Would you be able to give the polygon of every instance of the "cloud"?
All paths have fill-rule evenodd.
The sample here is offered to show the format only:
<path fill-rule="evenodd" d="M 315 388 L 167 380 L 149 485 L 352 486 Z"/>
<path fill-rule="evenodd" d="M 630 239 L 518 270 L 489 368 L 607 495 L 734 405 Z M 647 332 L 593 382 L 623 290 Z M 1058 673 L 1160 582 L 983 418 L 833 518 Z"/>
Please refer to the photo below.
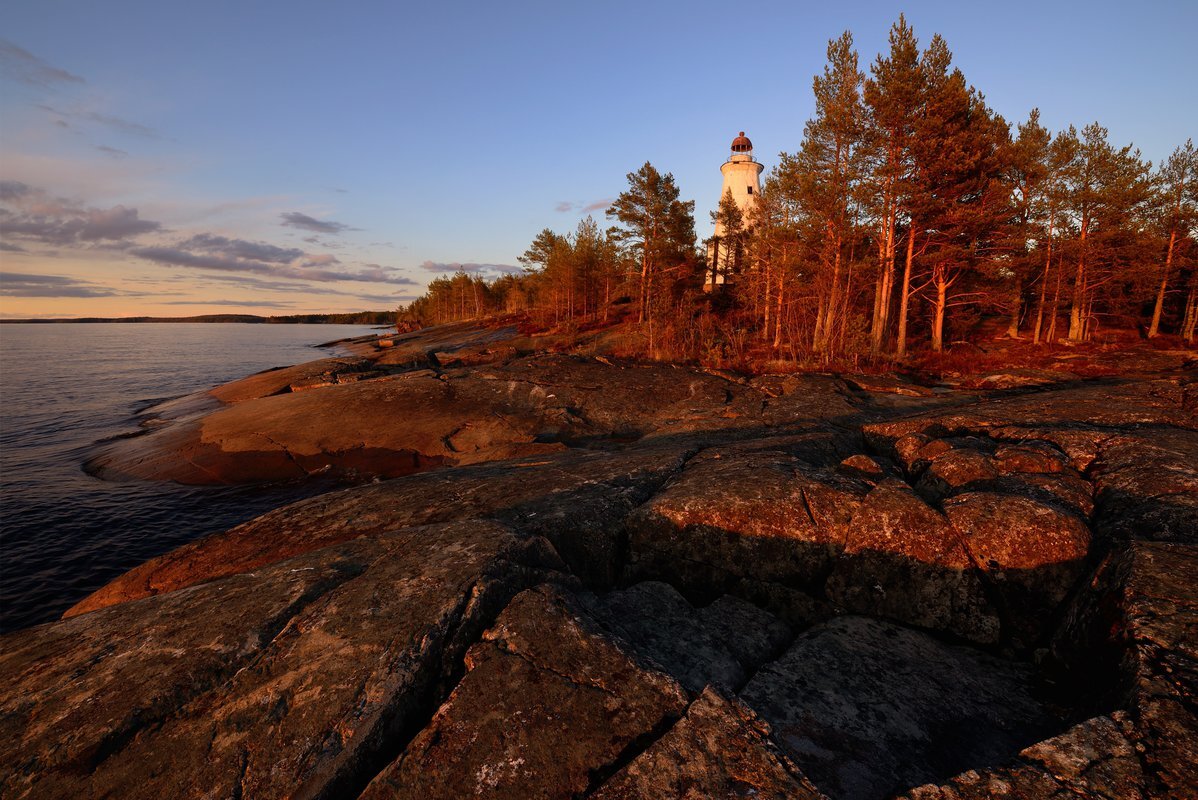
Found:
<path fill-rule="evenodd" d="M 5 242 L 0 242 L 0 251 L 19 253 L 28 252 L 26 249 L 18 245 Z"/>
<path fill-rule="evenodd" d="M 294 309 L 294 304 L 289 302 L 260 300 L 256 301 L 250 300 L 235 300 L 221 299 L 209 300 L 196 299 L 190 300 L 160 301 L 165 305 L 208 305 L 263 308 L 284 309 Z"/>
<path fill-rule="evenodd" d="M 326 286 L 316 286 L 290 281 L 273 281 L 244 275 L 217 273 L 205 275 L 197 281 L 200 285 L 210 282 L 228 283 L 255 290 L 313 295 L 354 297 L 372 302 L 396 302 L 407 297 L 400 295 L 377 295 L 343 291 Z"/>
<path fill-rule="evenodd" d="M 471 274 L 491 273 L 504 274 L 514 274 L 523 272 L 523 268 L 518 266 L 499 264 L 443 262 L 424 261 L 419 268 L 436 273 L 455 273 L 460 271 Z"/>
<path fill-rule="evenodd" d="M 606 198 L 597 200 L 582 206 L 581 211 L 583 213 L 588 213 L 601 210 L 605 210 L 615 202 L 615 198 Z"/>
<path fill-rule="evenodd" d="M 0 200 L 16 208 L 0 208 L 0 235 L 25 240 L 55 245 L 104 241 L 114 242 L 159 230 L 161 226 L 157 221 L 141 219 L 137 209 L 119 205 L 106 209 L 86 208 L 60 198 L 53 198 L 18 181 L 0 181 Z"/>
<path fill-rule="evenodd" d="M 0 272 L 0 296 L 19 297 L 54 297 L 87 298 L 122 296 L 138 296 L 133 293 L 123 292 L 65 276 Z"/>
<path fill-rule="evenodd" d="M 32 194 L 35 190 L 29 185 L 19 181 L 9 180 L 0 180 L 0 202 L 15 202 Z"/>
<path fill-rule="evenodd" d="M 86 82 L 82 77 L 48 63 L 6 39 L 0 39 L 0 72 L 21 83 L 42 88 L 48 88 L 64 84 L 82 84 Z"/>
<path fill-rule="evenodd" d="M 128 120 L 117 116 L 93 111 L 80 111 L 66 110 L 46 104 L 37 104 L 37 107 L 56 115 L 70 119 L 95 123 L 106 127 L 121 133 L 156 139 L 161 138 L 160 134 L 154 129 L 146 125 Z M 63 120 L 57 120 L 56 124 L 63 125 Z"/>
<path fill-rule="evenodd" d="M 122 159 L 128 156 L 128 152 L 120 149 L 104 145 L 97 145 L 94 149 L 105 153 L 116 159 Z"/>
<path fill-rule="evenodd" d="M 340 262 L 330 254 L 310 254 L 297 248 L 283 248 L 266 243 L 230 238 L 205 232 L 171 246 L 138 247 L 128 251 L 134 256 L 164 265 L 319 282 L 352 281 L 415 286 L 415 281 L 398 273 L 394 268 L 373 264 L 364 265 L 361 269 L 349 270 L 335 268 Z"/>
<path fill-rule="evenodd" d="M 292 227 L 316 233 L 339 234 L 345 231 L 361 230 L 342 223 L 333 221 L 321 221 L 300 212 L 285 212 L 279 216 L 284 220 L 281 224 L 285 226 Z"/>
<path fill-rule="evenodd" d="M 614 202 L 614 198 L 605 198 L 587 203 L 568 201 L 559 201 L 554 208 L 555 212 L 565 213 L 576 211 L 582 213 L 590 213 L 596 211 L 605 210 Z"/>

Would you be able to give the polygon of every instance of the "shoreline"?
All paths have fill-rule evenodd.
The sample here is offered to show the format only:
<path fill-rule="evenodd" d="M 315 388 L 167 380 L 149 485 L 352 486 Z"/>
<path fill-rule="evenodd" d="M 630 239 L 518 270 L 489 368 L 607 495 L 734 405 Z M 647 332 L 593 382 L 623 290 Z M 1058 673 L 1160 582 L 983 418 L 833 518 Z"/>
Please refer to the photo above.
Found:
<path fill-rule="evenodd" d="M 1085 355 L 1107 378 L 1050 370 L 964 375 L 953 389 L 886 376 L 794 374 L 745 376 L 694 367 L 620 360 L 590 342 L 570 353 L 514 330 L 453 325 L 394 336 L 386 349 L 354 337 L 358 353 L 260 373 L 206 391 L 221 407 L 108 448 L 106 469 L 143 479 L 236 479 L 339 474 L 363 484 L 299 501 L 146 562 L 80 602 L 64 619 L 5 636 L 0 707 L 11 730 L 0 775 L 5 794 L 170 793 L 185 786 L 223 793 L 237 774 L 255 796 L 283 795 L 304 784 L 317 796 L 388 797 L 470 793 L 471 777 L 517 757 L 530 767 L 504 785 L 611 796 L 662 796 L 671 777 L 653 765 L 681 758 L 713 795 L 750 762 L 758 784 L 787 797 L 870 796 L 896 785 L 923 799 L 997 780 L 1019 788 L 1183 795 L 1194 789 L 1185 731 L 1197 732 L 1188 671 L 1164 671 L 1160 643 L 1194 641 L 1186 608 L 1198 607 L 1198 542 L 1198 380 L 1189 353 L 1133 351 Z M 1102 771 L 1044 771 L 1056 758 L 1105 765 Z M 627 710 L 616 718 L 591 700 L 595 684 Z M 890 709 L 862 728 L 857 704 Z M 98 764 L 88 753 L 115 736 L 119 742 Z M 265 760 L 237 767 L 247 744 Z M 497 731 L 491 713 L 524 722 Z M 968 717 L 968 734 L 944 735 Z M 1178 644 L 1165 660 L 1188 659 Z M 171 760 L 170 773 L 145 769 Z"/>

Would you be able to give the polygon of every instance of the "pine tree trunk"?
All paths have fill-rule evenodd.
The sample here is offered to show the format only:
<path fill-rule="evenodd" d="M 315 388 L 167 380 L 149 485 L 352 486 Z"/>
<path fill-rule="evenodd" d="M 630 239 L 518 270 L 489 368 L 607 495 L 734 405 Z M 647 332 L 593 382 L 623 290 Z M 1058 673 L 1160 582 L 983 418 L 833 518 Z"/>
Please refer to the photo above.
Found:
<path fill-rule="evenodd" d="M 946 304 L 946 296 L 948 284 L 941 275 L 936 277 L 937 296 L 934 308 L 934 317 L 932 333 L 932 351 L 938 353 L 943 351 L 943 333 Z"/>
<path fill-rule="evenodd" d="M 775 317 L 775 334 L 773 347 L 776 351 L 781 345 L 782 339 L 782 316 L 784 288 L 784 274 L 782 269 L 779 268 L 777 294 L 777 303 Z"/>
<path fill-rule="evenodd" d="M 1181 334 L 1187 344 L 1193 344 L 1195 340 L 1195 334 L 1198 327 L 1198 270 L 1191 277 L 1190 286 L 1187 298 L 1185 312 Z"/>
<path fill-rule="evenodd" d="M 1051 314 L 1049 328 L 1046 339 L 1049 344 L 1055 343 L 1056 339 L 1056 332 L 1059 314 L 1059 304 L 1062 282 L 1064 261 L 1063 256 L 1058 259 L 1058 266 L 1056 272 L 1056 281 L 1051 308 Z"/>
<path fill-rule="evenodd" d="M 763 309 L 763 321 L 761 338 L 764 340 L 768 338 L 770 329 L 771 315 L 771 293 L 772 281 L 770 271 L 770 262 L 768 257 L 762 265 L 762 281 L 764 298 Z"/>
<path fill-rule="evenodd" d="M 1070 325 L 1067 337 L 1071 342 L 1082 342 L 1085 338 L 1084 311 L 1087 304 L 1087 294 L 1085 268 L 1087 222 L 1083 220 L 1080 239 L 1080 247 L 1081 251 L 1078 258 L 1078 264 L 1075 277 L 1070 317 Z"/>
<path fill-rule="evenodd" d="M 1021 278 L 1017 278 L 1012 300 L 1013 300 L 1013 308 L 1007 331 L 1008 338 L 1019 339 L 1019 330 L 1023 306 L 1022 293 L 1023 295 L 1023 284 Z"/>
<path fill-rule="evenodd" d="M 1171 232 L 1167 251 L 1167 255 L 1155 304 L 1148 336 L 1150 338 L 1156 337 L 1159 333 L 1160 322 L 1170 273 L 1177 231 L 1175 227 Z"/>
<path fill-rule="evenodd" d="M 1040 293 L 1035 322 L 1033 341 L 1036 345 L 1040 344 L 1048 281 L 1051 265 L 1054 225 L 1054 218 L 1050 216 L 1045 266 L 1041 279 Z"/>
<path fill-rule="evenodd" d="M 906 352 L 908 315 L 909 311 L 910 285 L 914 248 L 914 226 L 908 232 L 908 239 L 901 294 L 897 341 L 896 346 L 896 357 L 902 359 Z"/>

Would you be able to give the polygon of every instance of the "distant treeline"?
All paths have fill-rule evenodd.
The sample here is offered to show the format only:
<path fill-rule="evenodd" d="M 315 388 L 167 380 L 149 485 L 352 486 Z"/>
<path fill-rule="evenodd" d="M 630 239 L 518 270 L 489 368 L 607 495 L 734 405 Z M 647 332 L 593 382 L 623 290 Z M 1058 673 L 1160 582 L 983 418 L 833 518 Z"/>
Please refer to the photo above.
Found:
<path fill-rule="evenodd" d="M 940 351 L 1001 316 L 1000 330 L 1041 343 L 1086 342 L 1113 328 L 1138 328 L 1148 337 L 1174 333 L 1193 343 L 1198 325 L 1198 153 L 1189 140 L 1156 166 L 1132 146 L 1109 142 L 1108 130 L 1097 123 L 1052 132 L 1041 125 L 1038 109 L 1014 127 L 995 112 L 955 65 L 945 40 L 935 35 L 923 48 L 902 16 L 891 29 L 889 50 L 863 71 L 850 32 L 829 43 L 827 67 L 814 79 L 815 109 L 794 152 L 783 153 L 751 212 L 743 215 L 727 194 L 712 217 L 726 234 L 719 240 L 695 241 L 692 203 L 680 201 L 674 179 L 648 164 L 628 175 L 629 187 L 605 213 L 616 225 L 602 232 L 590 218 L 568 235 L 542 230 L 521 260 L 527 270 L 490 281 L 462 273 L 432 282 L 428 294 L 400 310 L 401 318 L 438 323 L 506 311 L 528 311 L 554 323 L 605 314 L 614 299 L 632 302 L 651 357 L 727 357 L 751 348 L 785 357 L 828 361 L 845 357 L 902 358 L 913 347 Z"/>
<path fill-rule="evenodd" d="M 333 314 L 302 314 L 266 317 L 254 315 L 226 314 L 204 315 L 185 317 L 160 317 L 142 316 L 115 318 L 102 318 L 96 317 L 53 319 L 2 319 L 1 323 L 222 323 L 271 324 L 320 324 L 393 325 L 396 320 L 396 311 L 367 311 L 360 312 Z"/>

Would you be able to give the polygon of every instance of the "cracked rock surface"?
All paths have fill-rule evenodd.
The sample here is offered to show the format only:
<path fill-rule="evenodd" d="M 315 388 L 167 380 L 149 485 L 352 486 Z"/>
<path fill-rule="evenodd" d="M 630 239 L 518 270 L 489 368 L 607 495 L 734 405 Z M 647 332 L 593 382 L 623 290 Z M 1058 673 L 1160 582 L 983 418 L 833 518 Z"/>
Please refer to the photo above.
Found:
<path fill-rule="evenodd" d="M 1132 379 L 1007 381 L 979 375 L 968 392 L 867 376 L 739 376 L 575 354 L 545 354 L 518 333 L 449 326 L 397 337 L 380 350 L 264 373 L 163 407 L 153 433 L 109 444 L 91 468 L 114 477 L 240 482 L 333 469 L 384 480 L 304 500 L 144 563 L 76 605 L 64 619 L 0 638 L 0 795 L 16 798 L 150 797 L 273 798 L 409 797 L 684 798 L 1198 798 L 1198 434 L 1195 377 L 1182 358 L 1157 353 Z"/>

